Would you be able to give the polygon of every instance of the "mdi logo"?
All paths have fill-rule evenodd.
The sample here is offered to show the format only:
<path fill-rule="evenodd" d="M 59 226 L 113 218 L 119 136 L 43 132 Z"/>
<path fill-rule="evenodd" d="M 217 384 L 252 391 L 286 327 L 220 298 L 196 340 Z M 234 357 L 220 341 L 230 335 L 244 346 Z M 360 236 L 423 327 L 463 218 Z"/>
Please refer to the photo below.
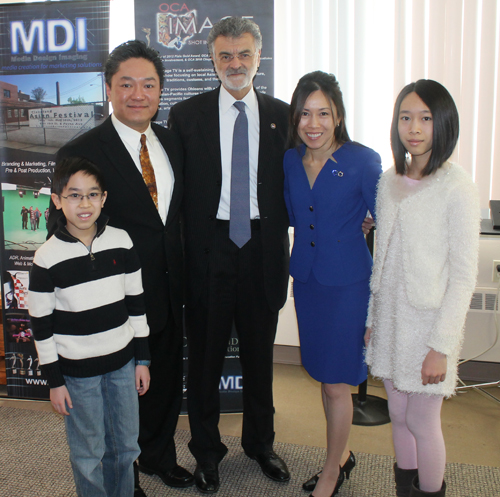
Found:
<path fill-rule="evenodd" d="M 80 17 L 75 19 L 75 25 L 67 19 L 39 20 L 32 20 L 27 33 L 24 21 L 14 21 L 10 23 L 11 29 L 11 49 L 13 54 L 20 53 L 21 46 L 24 53 L 31 54 L 35 51 L 35 44 L 37 53 L 44 53 L 65 52 L 75 48 L 78 52 L 87 51 L 87 19 Z"/>
<path fill-rule="evenodd" d="M 219 386 L 219 391 L 242 390 L 243 388 L 243 379 L 241 375 L 237 376 L 232 375 L 228 376 L 221 376 L 221 380 Z"/>

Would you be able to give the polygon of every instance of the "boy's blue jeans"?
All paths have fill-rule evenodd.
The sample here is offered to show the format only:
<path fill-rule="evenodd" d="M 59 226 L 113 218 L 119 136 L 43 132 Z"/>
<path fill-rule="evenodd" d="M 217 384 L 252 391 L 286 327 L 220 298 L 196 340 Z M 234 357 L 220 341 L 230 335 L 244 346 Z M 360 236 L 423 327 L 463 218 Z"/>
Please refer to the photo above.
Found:
<path fill-rule="evenodd" d="M 116 371 L 100 376 L 84 378 L 65 376 L 66 386 L 70 394 L 73 405 L 69 416 L 64 416 L 72 466 L 78 497 L 132 497 L 134 493 L 134 482 L 133 463 L 140 453 L 138 442 L 139 423 L 138 396 L 135 386 L 135 361 L 131 360 L 128 364 Z"/>

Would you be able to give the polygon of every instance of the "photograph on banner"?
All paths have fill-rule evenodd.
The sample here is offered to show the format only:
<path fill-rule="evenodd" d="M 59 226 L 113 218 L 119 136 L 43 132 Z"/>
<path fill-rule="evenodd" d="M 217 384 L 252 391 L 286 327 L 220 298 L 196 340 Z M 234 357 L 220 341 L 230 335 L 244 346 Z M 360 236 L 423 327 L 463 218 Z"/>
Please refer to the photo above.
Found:
<path fill-rule="evenodd" d="M 3 280 L 5 301 L 5 305 L 4 309 L 12 309 L 10 310 L 19 309 L 28 309 L 28 298 L 29 276 L 29 271 L 25 270 L 12 270 L 8 271 L 4 271 Z"/>
<path fill-rule="evenodd" d="M 8 388 L 9 397 L 26 398 L 49 398 L 49 386 L 41 371 L 36 351 L 30 326 L 29 315 L 27 311 L 6 311 L 4 317 L 5 357 L 5 362 L 7 374 Z"/>
<path fill-rule="evenodd" d="M 220 85 L 210 57 L 206 40 L 213 25 L 224 17 L 235 16 L 250 18 L 259 25 L 264 43 L 261 56 L 261 62 L 255 81 L 255 87 L 260 93 L 274 94 L 274 3 L 266 0 L 258 0 L 251 2 L 243 0 L 194 0 L 181 3 L 157 3 L 135 0 L 135 22 L 136 38 L 142 40 L 160 53 L 165 69 L 165 82 L 160 104 L 160 109 L 155 120 L 158 124 L 166 125 L 169 111 L 174 104 L 202 92 L 214 89 Z"/>
<path fill-rule="evenodd" d="M 107 116 L 105 84 L 102 69 L 109 52 L 109 0 L 91 0 L 84 2 L 69 2 L 0 5 L 0 182 L 3 208 L 0 223 L 0 238 L 3 296 L 7 391 L 8 395 L 16 397 L 48 398 L 48 388 L 39 367 L 29 323 L 28 300 L 29 272 L 33 263 L 34 253 L 46 240 L 48 213 L 56 153 L 62 145 L 100 124 Z"/>
<path fill-rule="evenodd" d="M 53 171 L 53 161 L 49 161 L 46 167 L 4 167 L 4 178 L 1 186 L 4 205 L 3 218 L 4 228 L 3 232 L 6 268 L 10 268 L 12 263 L 19 260 L 25 262 L 26 260 L 12 258 L 11 250 L 16 251 L 16 256 L 20 257 L 23 252 L 34 251 L 45 242 L 47 235 L 47 221 L 50 198 L 50 181 Z M 24 174 L 21 180 L 29 180 L 14 182 L 9 176 L 8 170 L 12 169 L 13 172 L 21 168 L 31 171 Z M 21 254 L 17 254 L 20 250 Z"/>

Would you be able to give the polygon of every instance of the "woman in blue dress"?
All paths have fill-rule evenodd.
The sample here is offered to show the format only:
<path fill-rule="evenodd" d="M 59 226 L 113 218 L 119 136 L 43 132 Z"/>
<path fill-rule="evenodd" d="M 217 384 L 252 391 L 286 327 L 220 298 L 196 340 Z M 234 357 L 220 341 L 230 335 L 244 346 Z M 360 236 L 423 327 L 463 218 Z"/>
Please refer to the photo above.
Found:
<path fill-rule="evenodd" d="M 301 346 L 302 362 L 309 374 L 322 384 L 322 397 L 327 423 L 327 457 L 321 472 L 303 485 L 306 490 L 314 490 L 312 497 L 329 497 L 335 495 L 355 464 L 354 455 L 348 451 L 347 446 L 353 413 L 350 385 L 357 386 L 367 378 L 367 371 L 363 356 L 365 324 L 367 310 L 372 259 L 360 228 L 368 210 L 373 214 L 377 182 L 382 171 L 380 156 L 372 150 L 350 140 L 345 123 L 345 111 L 341 92 L 335 76 L 317 70 L 301 78 L 293 94 L 290 112 L 289 144 L 292 148 L 286 152 L 284 160 L 285 182 L 285 198 L 291 223 L 295 232 L 290 267 Z"/>

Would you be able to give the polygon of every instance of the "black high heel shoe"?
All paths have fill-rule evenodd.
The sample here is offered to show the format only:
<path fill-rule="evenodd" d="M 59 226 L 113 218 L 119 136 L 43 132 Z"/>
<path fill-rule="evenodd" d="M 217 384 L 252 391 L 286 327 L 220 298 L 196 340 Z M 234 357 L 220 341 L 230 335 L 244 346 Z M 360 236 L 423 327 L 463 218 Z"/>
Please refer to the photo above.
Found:
<path fill-rule="evenodd" d="M 348 458 L 345 463 L 341 468 L 341 470 L 345 475 L 345 479 L 349 479 L 350 478 L 350 474 L 353 469 L 356 465 L 356 460 L 354 455 L 352 451 L 351 450 Z"/>
<path fill-rule="evenodd" d="M 351 450 L 349 456 L 345 464 L 341 468 L 341 473 L 345 473 L 345 479 L 349 479 L 351 472 L 356 465 L 356 460 L 354 455 Z M 313 491 L 318 481 L 321 472 L 318 473 L 312 477 L 302 485 L 303 489 L 307 491 Z"/>
<path fill-rule="evenodd" d="M 342 467 L 340 467 L 340 470 L 339 475 L 337 479 L 337 482 L 334 489 L 332 495 L 331 493 L 331 497 L 333 497 L 338 494 L 339 491 L 341 487 L 345 480 L 344 472 L 342 471 Z M 309 497 L 314 497 L 313 493 L 312 495 L 311 493 Z"/>

